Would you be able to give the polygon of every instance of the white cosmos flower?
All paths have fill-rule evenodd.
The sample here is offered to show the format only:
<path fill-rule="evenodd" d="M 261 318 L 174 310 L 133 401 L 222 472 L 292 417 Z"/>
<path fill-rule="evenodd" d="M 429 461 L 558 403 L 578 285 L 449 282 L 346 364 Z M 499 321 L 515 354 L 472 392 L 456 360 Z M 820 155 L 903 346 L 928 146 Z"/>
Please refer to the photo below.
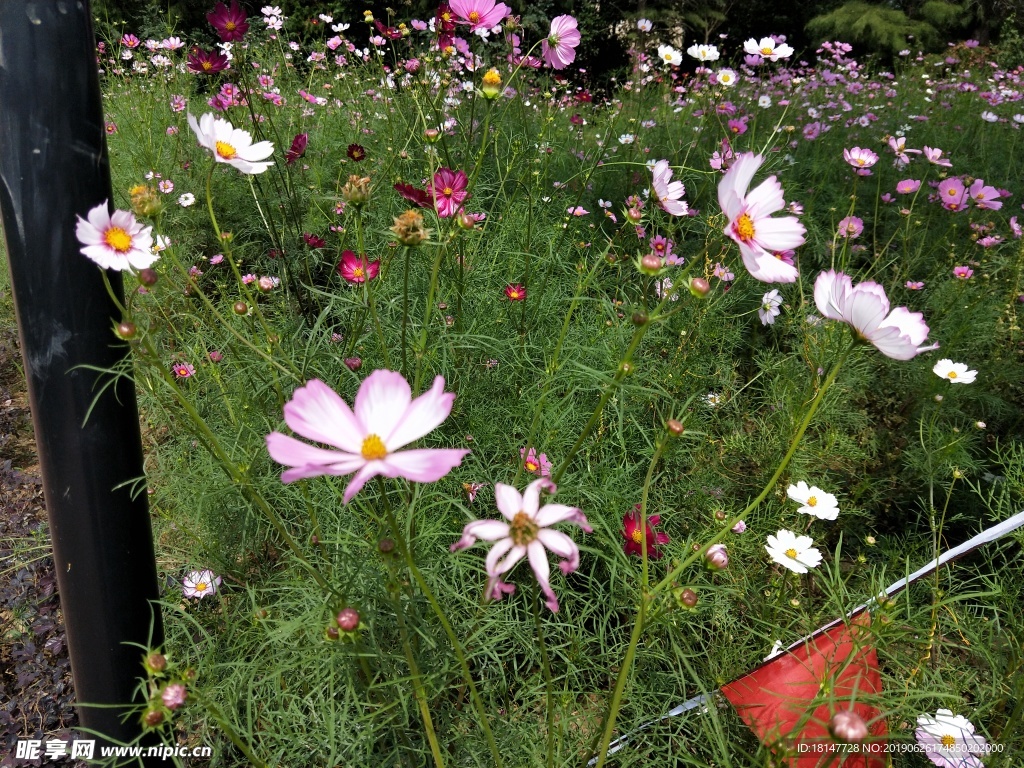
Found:
<path fill-rule="evenodd" d="M 730 87 L 736 84 L 736 73 L 731 69 L 727 68 L 723 68 L 716 73 L 716 79 L 719 84 Z"/>
<path fill-rule="evenodd" d="M 977 374 L 977 370 L 969 370 L 966 364 L 953 362 L 951 359 L 942 359 L 937 362 L 933 368 L 933 372 L 938 376 L 947 380 L 955 384 L 968 384 L 974 382 Z"/>
<path fill-rule="evenodd" d="M 642 18 L 638 20 L 637 25 L 638 30 L 646 33 L 651 31 L 653 26 L 652 22 L 646 18 Z"/>
<path fill-rule="evenodd" d="M 806 481 L 800 481 L 796 484 L 789 486 L 787 492 L 788 497 L 802 505 L 797 511 L 825 520 L 835 520 L 839 512 L 837 498 L 832 494 L 823 491 L 815 486 L 808 487 Z"/>
<path fill-rule="evenodd" d="M 801 574 L 807 573 L 809 568 L 817 567 L 822 559 L 820 552 L 812 546 L 813 540 L 808 536 L 802 536 L 788 530 L 782 529 L 775 535 L 768 535 L 765 549 L 775 562 L 796 573 Z"/>
<path fill-rule="evenodd" d="M 704 44 L 697 44 L 690 46 L 687 50 L 687 54 L 696 59 L 702 62 L 715 61 L 719 59 L 720 55 L 716 46 Z"/>
<path fill-rule="evenodd" d="M 748 40 L 744 43 L 744 52 L 751 55 L 759 55 L 774 62 L 781 58 L 787 58 L 795 51 L 792 47 L 782 43 L 777 44 L 772 37 L 763 37 L 759 42 L 752 38 Z"/>
<path fill-rule="evenodd" d="M 955 715 L 948 709 L 938 709 L 934 717 L 925 713 L 918 717 L 918 727 L 915 732 L 916 739 L 923 752 L 933 764 L 942 768 L 984 768 L 980 755 L 986 754 L 988 747 L 985 738 L 975 732 L 974 725 L 962 715 Z"/>
<path fill-rule="evenodd" d="M 217 117 L 212 113 L 206 113 L 198 120 L 192 115 L 188 114 L 188 123 L 202 146 L 212 151 L 216 162 L 226 163 L 247 174 L 258 174 L 267 170 L 273 163 L 263 161 L 273 153 L 274 147 L 270 141 L 263 141 L 253 144 L 251 135 L 244 130 L 235 128 L 226 120 Z"/>
<path fill-rule="evenodd" d="M 681 52 L 668 45 L 660 45 L 657 50 L 659 59 L 661 59 L 665 64 L 677 66 L 682 62 Z"/>

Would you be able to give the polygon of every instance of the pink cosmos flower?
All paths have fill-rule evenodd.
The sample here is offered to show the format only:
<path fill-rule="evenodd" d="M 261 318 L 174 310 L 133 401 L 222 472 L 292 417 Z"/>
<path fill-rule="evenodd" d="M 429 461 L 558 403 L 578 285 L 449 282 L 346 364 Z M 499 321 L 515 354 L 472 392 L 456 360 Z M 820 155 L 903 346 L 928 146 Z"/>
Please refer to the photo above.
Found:
<path fill-rule="evenodd" d="M 921 313 L 911 312 L 905 307 L 898 307 L 890 311 L 890 304 L 883 287 L 869 280 L 853 286 L 850 276 L 830 270 L 819 274 L 815 282 L 814 295 L 816 306 L 824 317 L 846 323 L 852 327 L 857 336 L 871 343 L 890 359 L 908 360 L 923 352 L 936 349 L 938 345 L 921 346 L 927 337 L 929 329 Z"/>
<path fill-rule="evenodd" d="M 554 69 L 560 70 L 565 68 L 575 60 L 575 48 L 579 45 L 581 38 L 577 28 L 577 21 L 574 17 L 567 15 L 560 15 L 552 20 L 548 37 L 541 42 L 542 57 L 546 63 Z"/>
<path fill-rule="evenodd" d="M 361 384 L 355 398 L 354 410 L 326 384 L 315 379 L 296 390 L 284 409 L 284 417 L 288 426 L 301 436 L 332 446 L 335 450 L 320 448 L 275 431 L 266 437 L 269 454 L 274 460 L 289 467 L 280 478 L 285 483 L 322 475 L 355 475 L 344 492 L 343 501 L 346 505 L 370 478 L 380 475 L 391 478 L 400 477 L 416 482 L 435 482 L 461 463 L 468 449 L 429 449 L 397 450 L 433 431 L 448 417 L 455 395 L 444 391 L 444 378 L 437 375 L 430 390 L 412 400 L 410 385 L 400 373 L 381 369 L 373 372 Z"/>
<path fill-rule="evenodd" d="M 181 707 L 185 703 L 187 696 L 187 690 L 185 684 L 178 682 L 167 684 L 161 693 L 161 699 L 164 705 L 169 709 L 173 711 Z"/>
<path fill-rule="evenodd" d="M 450 7 L 460 22 L 470 24 L 470 31 L 476 32 L 479 28 L 489 30 L 496 26 L 510 14 L 510 8 L 502 3 L 496 3 L 492 0 L 451 0 Z"/>
<path fill-rule="evenodd" d="M 1018 216 L 1012 216 L 1009 221 L 1009 225 L 1012 233 L 1015 239 L 1020 239 L 1024 233 L 1024 228 L 1018 222 Z"/>
<path fill-rule="evenodd" d="M 951 167 L 952 165 L 951 161 L 947 158 L 942 157 L 943 152 L 941 149 L 924 146 L 923 151 L 925 157 L 930 163 L 944 167 Z"/>
<path fill-rule="evenodd" d="M 541 477 L 546 477 L 550 476 L 551 464 L 546 454 L 542 453 L 538 454 L 532 446 L 527 454 L 524 447 L 520 449 L 520 456 L 524 463 L 524 470 Z"/>
<path fill-rule="evenodd" d="M 910 290 L 922 290 L 925 285 L 923 281 L 911 281 L 907 280 L 905 284 L 905 287 Z"/>
<path fill-rule="evenodd" d="M 976 179 L 971 185 L 969 189 L 969 195 L 974 200 L 978 207 L 984 209 L 997 210 L 1001 208 L 1003 204 L 999 199 L 999 193 L 997 189 L 991 186 L 987 186 L 982 179 Z"/>
<path fill-rule="evenodd" d="M 686 192 L 682 181 L 671 181 L 673 172 L 667 159 L 657 161 L 652 169 L 653 176 L 651 190 L 651 195 L 662 209 L 672 215 L 680 216 L 688 214 L 688 205 L 680 199 Z"/>
<path fill-rule="evenodd" d="M 922 150 L 906 149 L 906 137 L 889 137 L 888 144 L 896 156 L 895 164 L 897 168 L 901 168 L 910 163 L 910 154 L 921 154 Z"/>
<path fill-rule="evenodd" d="M 967 208 L 968 191 L 962 181 L 956 177 L 952 177 L 942 180 L 938 186 L 939 198 L 940 202 L 945 209 L 952 211 L 961 211 Z"/>
<path fill-rule="evenodd" d="M 559 609 L 558 600 L 549 583 L 550 566 L 546 549 L 563 558 L 558 564 L 563 573 L 568 574 L 576 570 L 579 564 L 579 549 L 575 542 L 567 535 L 550 527 L 563 521 L 573 523 L 589 533 L 593 530 L 580 509 L 553 503 L 540 506 L 540 492 L 544 490 L 553 495 L 557 487 L 547 478 L 541 478 L 530 483 L 522 494 L 514 487 L 500 483 L 495 483 L 495 498 L 498 509 L 506 520 L 475 520 L 464 527 L 461 538 L 449 548 L 452 552 L 472 546 L 479 539 L 494 543 L 487 556 L 485 566 L 488 577 L 486 593 L 492 600 L 514 591 L 514 586 L 503 582 L 501 577 L 526 556 L 540 587 L 546 598 L 546 606 L 556 614 Z"/>
<path fill-rule="evenodd" d="M 148 268 L 157 260 L 158 255 L 152 251 L 153 242 L 151 226 L 144 227 L 131 212 L 117 210 L 111 215 L 108 211 L 108 205 L 105 201 L 89 211 L 86 220 L 79 216 L 76 228 L 76 237 L 83 246 L 80 252 L 102 268 L 120 271 Z"/>
<path fill-rule="evenodd" d="M 857 147 L 850 149 L 844 149 L 843 156 L 847 163 L 856 168 L 859 175 L 871 175 L 869 168 L 875 164 L 878 160 L 878 155 L 869 149 Z"/>
<path fill-rule="evenodd" d="M 841 237 L 846 238 L 853 239 L 859 236 L 863 231 L 863 222 L 859 217 L 853 216 L 848 216 L 840 221 L 838 225 L 838 233 Z"/>
<path fill-rule="evenodd" d="M 917 192 L 921 185 L 920 180 L 908 179 L 906 180 L 902 180 L 896 184 L 896 192 L 900 194 L 911 194 Z"/>
<path fill-rule="evenodd" d="M 973 275 L 973 271 L 970 267 L 964 266 L 956 266 L 953 270 L 953 276 L 959 279 L 966 280 L 970 279 Z"/>
<path fill-rule="evenodd" d="M 724 232 L 739 245 L 744 264 L 754 278 L 768 283 L 779 282 L 789 283 L 797 281 L 798 269 L 774 256 L 774 252 L 797 248 L 804 243 L 805 227 L 794 216 L 771 218 L 771 214 L 783 209 L 785 205 L 783 189 L 773 174 L 748 194 L 747 190 L 754 175 L 764 161 L 763 157 L 750 152 L 739 155 L 718 186 L 719 203 L 728 220 Z"/>
<path fill-rule="evenodd" d="M 172 371 L 178 379 L 189 378 L 193 377 L 195 374 L 195 370 L 194 366 L 188 363 L 175 363 L 172 367 Z"/>
<path fill-rule="evenodd" d="M 462 170 L 456 171 L 443 167 L 436 172 L 431 183 L 427 187 L 427 192 L 433 200 L 438 215 L 442 218 L 447 218 L 455 215 L 461 210 L 463 202 L 467 199 L 466 188 L 468 184 L 468 177 Z"/>

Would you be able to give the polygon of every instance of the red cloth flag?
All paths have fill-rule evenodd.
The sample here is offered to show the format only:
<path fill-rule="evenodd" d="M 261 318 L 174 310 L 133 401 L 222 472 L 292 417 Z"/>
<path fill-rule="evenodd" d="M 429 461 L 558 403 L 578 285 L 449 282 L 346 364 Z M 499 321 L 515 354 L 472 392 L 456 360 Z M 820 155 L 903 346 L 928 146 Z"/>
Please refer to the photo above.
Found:
<path fill-rule="evenodd" d="M 862 700 L 882 692 L 876 652 L 864 627 L 871 619 L 865 611 L 828 630 L 807 639 L 803 644 L 772 659 L 745 676 L 723 687 L 722 691 L 744 721 L 766 745 L 773 746 L 789 768 L 822 768 L 827 765 L 848 768 L 885 768 L 884 738 L 887 732 L 886 722 L 877 709 Z M 829 733 L 828 724 L 834 712 L 852 710 L 867 723 L 870 736 L 863 744 L 847 745 L 837 743 Z"/>

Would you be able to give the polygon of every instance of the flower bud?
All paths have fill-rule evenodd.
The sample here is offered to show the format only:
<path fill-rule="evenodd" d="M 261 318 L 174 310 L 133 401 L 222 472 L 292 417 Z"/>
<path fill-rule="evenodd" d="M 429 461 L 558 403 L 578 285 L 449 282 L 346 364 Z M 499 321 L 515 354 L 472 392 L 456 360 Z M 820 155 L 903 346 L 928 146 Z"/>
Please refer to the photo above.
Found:
<path fill-rule="evenodd" d="M 461 211 L 456 218 L 456 222 L 460 228 L 466 231 L 471 231 L 475 229 L 476 225 L 476 220 L 464 211 Z"/>
<path fill-rule="evenodd" d="M 360 621 L 360 614 L 354 609 L 350 607 L 341 610 L 336 617 L 336 622 L 341 630 L 347 632 L 352 632 L 358 628 Z"/>
<path fill-rule="evenodd" d="M 729 560 L 726 549 L 724 544 L 718 543 L 710 547 L 705 554 L 705 558 L 706 566 L 711 570 L 715 571 L 724 569 L 729 565 Z"/>
<path fill-rule="evenodd" d="M 642 214 L 641 210 L 635 207 L 630 207 L 624 211 L 624 216 L 632 225 L 638 225 L 642 219 Z"/>
<path fill-rule="evenodd" d="M 661 271 L 663 264 L 661 257 L 654 254 L 646 254 L 641 258 L 639 268 L 642 273 L 649 275 L 656 275 Z"/>
<path fill-rule="evenodd" d="M 866 723 L 859 715 L 852 711 L 839 711 L 834 714 L 829 722 L 829 731 L 836 741 L 844 743 L 855 743 L 862 742 L 868 735 L 868 729 Z"/>
<path fill-rule="evenodd" d="M 429 143 L 436 143 L 440 137 L 440 131 L 436 129 L 432 128 L 428 128 L 424 130 L 423 136 L 425 140 Z"/>
<path fill-rule="evenodd" d="M 158 274 L 153 268 L 145 268 L 140 271 L 138 275 L 140 283 L 148 287 L 151 287 L 157 283 L 158 279 Z"/>
<path fill-rule="evenodd" d="M 737 534 L 741 534 L 745 532 L 747 527 L 746 524 L 743 520 L 739 520 L 731 529 L 733 533 Z"/>
<path fill-rule="evenodd" d="M 724 521 L 726 518 L 726 514 L 724 510 L 719 509 L 715 511 L 714 516 L 717 521 Z"/>
<path fill-rule="evenodd" d="M 424 227 L 424 218 L 417 210 L 409 210 L 394 219 L 394 224 L 390 229 L 402 245 L 414 247 L 429 239 L 432 230 Z M 460 218 L 465 215 L 460 213 Z"/>
<path fill-rule="evenodd" d="M 688 588 L 675 590 L 674 595 L 680 607 L 686 610 L 693 610 L 696 606 L 698 602 L 698 596 L 694 591 Z"/>
<path fill-rule="evenodd" d="M 165 656 L 158 652 L 154 652 L 147 655 L 144 661 L 144 666 L 150 673 L 157 674 L 161 673 L 166 669 L 167 661 Z"/>
<path fill-rule="evenodd" d="M 159 709 L 152 708 L 154 709 L 147 709 L 143 716 L 143 723 L 146 728 L 154 728 L 160 725 L 164 719 L 164 713 Z"/>
<path fill-rule="evenodd" d="M 692 295 L 697 298 L 704 298 L 710 291 L 710 285 L 706 279 L 697 277 L 699 278 L 691 278 L 689 281 L 689 290 Z"/>
<path fill-rule="evenodd" d="M 350 370 L 354 372 L 359 370 L 362 366 L 362 362 L 361 358 L 357 357 L 350 357 L 344 359 L 344 363 Z"/>
<path fill-rule="evenodd" d="M 234 303 L 233 308 L 234 313 L 238 315 L 246 315 L 248 311 L 248 305 L 243 301 L 239 301 Z"/>
<path fill-rule="evenodd" d="M 649 320 L 648 316 L 645 312 L 640 311 L 633 313 L 632 318 L 631 318 L 634 325 L 638 326 L 642 326 L 647 324 Z"/>
<path fill-rule="evenodd" d="M 675 419 L 669 419 L 666 423 L 666 427 L 671 434 L 675 436 L 679 436 L 683 434 L 684 430 L 684 425 L 679 421 Z"/>
<path fill-rule="evenodd" d="M 341 193 L 342 198 L 348 203 L 356 207 L 364 205 L 370 198 L 371 186 L 369 177 L 361 177 L 357 175 L 350 175 L 348 180 L 342 188 Z"/>
<path fill-rule="evenodd" d="M 327 626 L 324 633 L 325 639 L 332 642 L 337 641 L 340 637 L 340 632 L 337 626 Z"/>
<path fill-rule="evenodd" d="M 134 338 L 137 333 L 137 328 L 135 324 L 127 321 L 123 321 L 115 326 L 115 333 L 120 339 L 127 340 Z"/>
<path fill-rule="evenodd" d="M 481 91 L 487 99 L 492 100 L 498 97 L 502 90 L 502 82 L 500 74 L 496 68 L 492 68 L 483 75 Z"/>
<path fill-rule="evenodd" d="M 635 366 L 631 362 L 627 361 L 624 361 L 620 363 L 619 369 L 622 374 L 627 375 L 631 374 L 635 370 Z"/>
<path fill-rule="evenodd" d="M 157 216 L 164 208 L 163 202 L 155 189 L 148 185 L 139 184 L 132 187 L 129 192 L 130 196 L 130 207 L 135 214 L 142 217 L 152 218 Z"/>
<path fill-rule="evenodd" d="M 392 553 L 395 548 L 395 542 L 389 538 L 383 538 L 378 543 L 378 548 L 379 552 L 386 555 Z"/>

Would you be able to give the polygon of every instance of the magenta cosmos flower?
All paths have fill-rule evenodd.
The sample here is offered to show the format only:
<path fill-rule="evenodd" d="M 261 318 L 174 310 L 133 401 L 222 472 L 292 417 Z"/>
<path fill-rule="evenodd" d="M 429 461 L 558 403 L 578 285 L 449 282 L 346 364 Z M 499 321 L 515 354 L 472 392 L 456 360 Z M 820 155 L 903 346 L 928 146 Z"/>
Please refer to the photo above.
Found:
<path fill-rule="evenodd" d="M 376 370 L 362 382 L 355 398 L 354 410 L 332 389 L 319 380 L 313 380 L 296 390 L 284 409 L 285 422 L 295 432 L 304 437 L 332 446 L 335 450 L 320 448 L 274 431 L 266 437 L 268 451 L 274 460 L 291 468 L 282 473 L 281 480 L 286 483 L 315 476 L 355 474 L 344 493 L 343 500 L 346 504 L 373 476 L 402 477 L 413 482 L 434 482 L 449 473 L 469 451 L 465 449 L 428 449 L 398 450 L 429 433 L 447 419 L 455 394 L 444 392 L 444 378 L 437 375 L 430 390 L 413 400 L 409 384 L 399 372 Z"/>
<path fill-rule="evenodd" d="M 643 542 L 646 534 L 646 546 L 648 558 L 653 559 L 660 559 L 664 553 L 658 548 L 662 545 L 669 543 L 670 539 L 667 534 L 654 531 L 654 527 L 660 523 L 660 515 L 647 515 L 646 520 L 645 532 L 641 530 L 641 523 L 640 504 L 636 504 L 634 509 L 624 515 L 622 534 L 625 540 L 624 551 L 627 555 L 642 557 Z"/>
<path fill-rule="evenodd" d="M 804 243 L 805 227 L 794 216 L 771 218 L 772 214 L 785 208 L 783 189 L 773 174 L 748 194 L 747 190 L 754 175 L 765 159 L 753 153 L 742 153 L 719 182 L 718 193 L 719 203 L 728 220 L 724 232 L 739 245 L 744 264 L 752 276 L 760 281 L 789 283 L 797 281 L 798 270 L 774 254 L 794 249 Z"/>
<path fill-rule="evenodd" d="M 460 22 L 469 24 L 472 32 L 482 29 L 490 30 L 501 22 L 510 12 L 510 8 L 502 3 L 496 3 L 492 0 L 451 0 L 450 7 Z"/>
<path fill-rule="evenodd" d="M 157 260 L 158 256 L 153 250 L 152 226 L 143 227 L 129 211 L 115 210 L 112 216 L 107 209 L 109 204 L 105 201 L 88 212 L 87 219 L 79 218 L 76 227 L 76 237 L 82 245 L 81 252 L 100 267 L 120 271 L 148 268 Z"/>
<path fill-rule="evenodd" d="M 889 301 L 882 286 L 869 281 L 853 286 L 851 278 L 843 273 L 830 270 L 820 274 L 815 282 L 814 295 L 816 306 L 824 317 L 846 323 L 852 327 L 857 336 L 873 345 L 889 358 L 900 360 L 908 360 L 923 352 L 938 348 L 937 344 L 921 346 L 927 337 L 929 329 L 921 313 L 911 312 L 905 307 L 898 307 L 890 311 Z"/>
<path fill-rule="evenodd" d="M 577 21 L 574 17 L 567 15 L 560 15 L 552 20 L 548 37 L 541 42 L 543 60 L 554 69 L 559 70 L 563 69 L 573 62 L 575 58 L 575 48 L 579 45 L 581 38 L 577 28 Z"/>
<path fill-rule="evenodd" d="M 365 256 L 361 258 L 354 252 L 350 250 L 344 250 L 337 266 L 337 270 L 341 277 L 350 283 L 359 284 L 377 277 L 380 265 L 379 261 L 368 261 Z"/>
<path fill-rule="evenodd" d="M 441 168 L 435 173 L 432 182 L 428 184 L 427 191 L 434 201 L 436 211 L 441 218 L 448 218 L 458 213 L 467 197 L 466 188 L 468 184 L 468 176 L 462 171 L 453 171 L 447 168 Z"/>
<path fill-rule="evenodd" d="M 187 66 L 189 71 L 198 74 L 213 74 L 225 70 L 229 65 L 229 61 L 225 55 L 218 51 L 207 51 L 203 50 L 198 47 L 193 47 L 188 56 Z"/>
<path fill-rule="evenodd" d="M 486 558 L 486 571 L 489 578 L 485 593 L 493 600 L 514 591 L 514 586 L 501 580 L 525 555 L 546 598 L 546 604 L 552 612 L 558 612 L 559 606 L 557 598 L 549 583 L 550 569 L 546 549 L 563 558 L 558 565 L 565 575 L 575 571 L 579 564 L 579 551 L 575 542 L 567 535 L 550 527 L 561 522 L 574 523 L 589 533 L 592 529 L 580 509 L 559 504 L 540 505 L 540 490 L 555 494 L 556 486 L 545 477 L 531 482 L 522 494 L 514 487 L 500 483 L 495 483 L 495 498 L 498 509 L 506 520 L 477 520 L 465 525 L 460 540 L 450 546 L 452 552 L 471 546 L 479 539 L 494 543 Z"/>
<path fill-rule="evenodd" d="M 673 173 L 668 161 L 663 159 L 658 161 L 652 169 L 653 177 L 652 181 L 651 194 L 661 208 L 671 215 L 682 216 L 688 213 L 688 205 L 680 199 L 686 192 L 682 181 L 671 181 Z"/>
<path fill-rule="evenodd" d="M 207 19 L 217 32 L 223 42 L 233 42 L 242 40 L 249 28 L 245 11 L 241 8 L 236 0 L 232 0 L 230 7 L 225 6 L 224 2 L 217 2 L 213 11 L 207 14 Z"/>

